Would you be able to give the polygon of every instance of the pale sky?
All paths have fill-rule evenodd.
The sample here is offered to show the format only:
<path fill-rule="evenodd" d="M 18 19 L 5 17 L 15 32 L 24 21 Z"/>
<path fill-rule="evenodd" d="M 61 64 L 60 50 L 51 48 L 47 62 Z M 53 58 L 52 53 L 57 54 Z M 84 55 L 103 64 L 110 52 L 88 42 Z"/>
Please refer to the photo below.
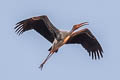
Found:
<path fill-rule="evenodd" d="M 120 45 L 119 40 L 120 42 L 120 35 L 119 37 L 120 31 L 119 32 L 120 26 L 120 1 L 118 0 L 1 0 L 0 3 L 0 26 L 1 24 L 0 31 L 0 76 L 0 80 L 120 80 Z M 39 16 L 41 15 L 47 15 L 53 24 L 59 29 L 66 30 L 70 30 L 74 24 L 77 24 L 83 22 L 89 22 L 89 25 L 88 25 L 82 28 L 87 28 L 91 30 L 91 32 L 95 35 L 97 39 L 100 43 L 103 48 L 104 52 L 104 56 L 105 57 L 100 60 L 92 60 L 88 55 L 87 51 L 80 45 L 66 45 L 60 48 L 60 49 L 57 54 L 54 54 L 50 60 L 46 63 L 42 71 L 38 68 L 41 63 L 45 59 L 49 52 L 47 51 L 51 45 L 51 43 L 49 42 L 36 32 L 33 30 L 26 32 L 20 36 L 16 35 L 14 31 L 15 24 L 20 21 L 34 16 Z"/>

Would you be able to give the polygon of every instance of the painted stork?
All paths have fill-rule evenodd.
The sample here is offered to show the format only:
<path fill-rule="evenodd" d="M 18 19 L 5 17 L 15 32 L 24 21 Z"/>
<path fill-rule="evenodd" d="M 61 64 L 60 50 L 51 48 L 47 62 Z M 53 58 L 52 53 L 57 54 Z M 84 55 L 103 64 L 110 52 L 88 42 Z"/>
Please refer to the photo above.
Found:
<path fill-rule="evenodd" d="M 95 37 L 90 31 L 90 30 L 86 28 L 75 32 L 74 31 L 81 27 L 85 25 L 88 25 L 88 23 L 86 22 L 79 24 L 74 25 L 72 29 L 70 29 L 72 30 L 68 32 L 66 31 L 62 31 L 56 28 L 50 21 L 46 15 L 42 15 L 42 16 L 33 17 L 19 22 L 17 23 L 15 28 L 14 28 L 16 33 L 19 35 L 26 31 L 33 29 L 43 36 L 45 38 L 50 42 L 53 44 L 48 50 L 49 52 L 50 50 L 50 52 L 46 58 L 40 66 L 40 67 L 42 70 L 43 66 L 46 62 L 54 53 L 55 52 L 57 52 L 59 48 L 65 44 L 80 44 L 86 49 L 89 54 L 89 56 L 92 56 L 92 59 L 99 59 L 103 57 L 102 53 L 103 53 L 102 47 L 101 46 Z"/>

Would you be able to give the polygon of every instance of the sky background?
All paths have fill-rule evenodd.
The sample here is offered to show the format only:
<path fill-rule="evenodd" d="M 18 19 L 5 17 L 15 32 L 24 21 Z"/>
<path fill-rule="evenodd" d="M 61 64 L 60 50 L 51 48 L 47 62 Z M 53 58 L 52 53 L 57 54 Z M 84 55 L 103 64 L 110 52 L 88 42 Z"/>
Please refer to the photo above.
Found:
<path fill-rule="evenodd" d="M 120 42 L 119 44 L 120 38 L 120 30 L 119 32 L 120 26 L 120 1 L 118 0 L 0 0 L 0 80 L 120 80 Z M 96 61 L 91 59 L 88 55 L 87 51 L 80 45 L 66 45 L 62 47 L 61 48 L 58 53 L 53 55 L 51 59 L 45 64 L 43 69 L 42 71 L 38 68 L 41 63 L 45 59 L 49 52 L 47 51 L 51 45 L 49 42 L 36 32 L 32 30 L 24 33 L 23 35 L 19 36 L 14 32 L 14 28 L 16 23 L 22 20 L 35 16 L 39 16 L 40 15 L 47 15 L 50 19 L 51 21 L 57 28 L 65 30 L 70 30 L 74 24 L 77 24 L 83 22 L 89 22 L 89 25 L 82 27 L 85 28 L 89 28 L 96 37 L 102 46 L 104 51 L 104 58 L 101 59 Z"/>

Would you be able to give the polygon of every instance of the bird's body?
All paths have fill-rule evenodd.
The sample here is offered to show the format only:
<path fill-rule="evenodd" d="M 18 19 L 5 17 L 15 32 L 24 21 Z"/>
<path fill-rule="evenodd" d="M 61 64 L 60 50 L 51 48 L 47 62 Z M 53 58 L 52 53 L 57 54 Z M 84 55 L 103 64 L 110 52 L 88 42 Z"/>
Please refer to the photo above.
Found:
<path fill-rule="evenodd" d="M 59 48 L 65 44 L 81 44 L 88 52 L 90 57 L 91 55 L 92 57 L 92 59 L 97 59 L 97 56 L 99 60 L 101 56 L 102 57 L 103 57 L 102 52 L 103 52 L 102 48 L 97 40 L 87 28 L 80 30 L 76 32 L 73 32 L 76 30 L 81 27 L 88 24 L 87 23 L 87 22 L 82 23 L 80 24 L 74 25 L 70 32 L 66 31 L 62 31 L 56 28 L 50 21 L 47 16 L 44 15 L 44 16 L 33 17 L 22 21 L 17 23 L 16 28 L 15 26 L 16 31 L 19 35 L 26 31 L 33 29 L 39 33 L 45 38 L 53 44 L 49 50 L 50 52 L 49 54 L 42 64 L 41 65 L 40 64 L 41 70 L 43 66 L 48 59 L 52 56 L 54 52 L 57 52 Z"/>

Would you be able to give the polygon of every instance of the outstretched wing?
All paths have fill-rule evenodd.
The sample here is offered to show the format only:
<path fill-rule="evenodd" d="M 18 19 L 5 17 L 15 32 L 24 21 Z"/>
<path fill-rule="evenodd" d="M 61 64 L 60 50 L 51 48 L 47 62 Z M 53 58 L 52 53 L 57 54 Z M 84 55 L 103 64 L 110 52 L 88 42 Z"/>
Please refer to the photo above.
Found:
<path fill-rule="evenodd" d="M 15 29 L 16 29 L 15 33 L 16 31 L 19 35 L 26 31 L 33 29 L 39 33 L 45 38 L 52 43 L 54 40 L 55 35 L 60 31 L 55 27 L 53 25 L 50 21 L 47 16 L 43 15 L 45 16 L 40 16 L 34 17 L 21 21 L 17 23 Z"/>
<path fill-rule="evenodd" d="M 102 47 L 101 46 L 93 34 L 87 29 L 83 29 L 83 30 L 78 31 L 72 34 L 71 38 L 68 40 L 67 44 L 81 44 L 88 52 L 90 57 L 92 54 L 92 59 L 95 59 L 93 58 L 97 59 L 97 56 L 99 60 L 101 56 L 102 57 L 103 57 L 102 53 L 103 53 Z"/>

